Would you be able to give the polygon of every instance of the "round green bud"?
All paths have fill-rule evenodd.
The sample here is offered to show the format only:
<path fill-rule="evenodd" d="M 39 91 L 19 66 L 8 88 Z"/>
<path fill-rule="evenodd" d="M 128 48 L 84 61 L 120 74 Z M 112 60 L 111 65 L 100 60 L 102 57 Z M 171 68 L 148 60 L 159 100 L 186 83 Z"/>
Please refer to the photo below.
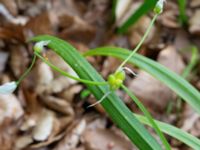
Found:
<path fill-rule="evenodd" d="M 125 73 L 122 69 L 121 71 L 119 71 L 114 74 L 109 75 L 108 79 L 108 83 L 110 87 L 111 90 L 115 90 L 119 89 L 123 82 L 125 78 Z"/>
<path fill-rule="evenodd" d="M 124 70 L 121 70 L 117 72 L 113 75 L 116 77 L 116 78 L 122 80 L 122 81 L 125 80 L 125 74 Z"/>
<path fill-rule="evenodd" d="M 116 80 L 115 76 L 111 74 L 111 75 L 108 76 L 108 80 L 107 80 L 109 85 L 111 86 L 115 84 L 115 80 Z"/>
<path fill-rule="evenodd" d="M 153 11 L 155 12 L 153 13 L 160 14 L 162 13 L 162 11 L 161 7 L 155 7 Z"/>

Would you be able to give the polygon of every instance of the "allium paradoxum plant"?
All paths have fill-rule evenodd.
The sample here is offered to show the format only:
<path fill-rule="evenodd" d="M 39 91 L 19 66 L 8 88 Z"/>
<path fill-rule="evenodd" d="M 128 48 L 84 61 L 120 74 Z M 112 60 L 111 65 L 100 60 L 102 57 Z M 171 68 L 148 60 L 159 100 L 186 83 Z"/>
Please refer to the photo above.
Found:
<path fill-rule="evenodd" d="M 125 73 L 122 71 L 126 70 L 130 72 L 134 75 L 137 75 L 128 68 L 124 67 L 123 67 L 133 55 L 137 52 L 148 35 L 158 15 L 162 13 L 163 9 L 163 2 L 164 4 L 165 0 L 159 0 L 154 8 L 154 12 L 155 14 L 148 28 L 143 37 L 137 46 L 133 51 L 121 64 L 115 72 L 115 73 L 109 76 L 108 80 L 109 81 L 105 83 L 93 82 L 89 81 L 75 77 L 63 71 L 55 66 L 49 62 L 44 58 L 40 55 L 42 53 L 44 46 L 46 46 L 51 42 L 49 41 L 43 41 L 36 43 L 33 49 L 34 49 L 34 54 L 31 65 L 30 66 L 20 78 L 16 81 L 12 81 L 4 84 L 0 86 L 0 94 L 7 94 L 11 93 L 16 90 L 17 87 L 21 82 L 28 74 L 31 70 L 36 60 L 36 56 L 37 56 L 43 60 L 45 62 L 51 67 L 55 70 L 68 77 L 83 83 L 85 83 L 97 85 L 102 85 L 109 84 L 111 88 L 109 89 L 113 90 L 114 85 L 115 86 L 119 88 L 120 87 L 118 81 L 119 83 L 119 79 L 117 78 L 116 80 L 117 75 L 120 73 Z M 121 78 L 122 83 L 125 78 L 125 76 L 123 80 Z M 115 90 L 118 88 L 114 88 Z M 116 83 L 117 85 L 117 86 L 115 85 Z"/>
<path fill-rule="evenodd" d="M 65 76 L 86 84 L 97 85 L 107 85 L 111 88 L 110 89 L 102 98 L 95 103 L 89 106 L 90 107 L 91 107 L 102 102 L 107 96 L 113 92 L 114 92 L 120 88 L 122 88 L 133 100 L 145 115 L 146 116 L 156 132 L 159 136 L 164 145 L 166 150 L 171 150 L 170 146 L 162 133 L 155 122 L 154 121 L 151 115 L 143 105 L 129 90 L 123 83 L 125 79 L 125 70 L 129 71 L 135 75 L 129 68 L 124 67 L 124 66 L 130 59 L 139 49 L 144 41 L 148 35 L 158 15 L 162 12 L 164 0 L 159 0 L 156 5 L 154 9 L 155 14 L 147 30 L 139 43 L 133 51 L 121 64 L 116 70 L 113 74 L 109 75 L 107 81 L 105 82 L 99 82 L 91 81 L 72 76 L 51 63 L 50 61 L 42 56 L 44 46 L 48 46 L 48 44 L 52 42 L 50 41 L 42 41 L 35 44 L 34 49 L 34 55 L 33 60 L 30 66 L 26 71 L 21 77 L 19 80 L 4 84 L 4 85 L 0 86 L 0 93 L 8 94 L 14 91 L 22 80 L 25 78 L 32 68 L 35 62 L 36 57 L 40 58 L 41 59 L 53 69 L 57 71 L 61 74 Z"/>

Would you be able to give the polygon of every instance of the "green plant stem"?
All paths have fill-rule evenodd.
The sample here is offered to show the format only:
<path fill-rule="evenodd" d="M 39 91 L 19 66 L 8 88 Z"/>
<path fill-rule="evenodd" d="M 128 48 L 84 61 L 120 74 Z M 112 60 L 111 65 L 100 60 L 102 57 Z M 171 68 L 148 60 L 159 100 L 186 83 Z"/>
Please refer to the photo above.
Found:
<path fill-rule="evenodd" d="M 139 49 L 147 37 L 150 32 L 152 27 L 153 27 L 155 21 L 158 16 L 158 14 L 155 14 L 153 18 L 150 23 L 150 24 L 147 29 L 145 33 L 139 43 L 133 51 L 120 65 L 117 69 L 116 72 L 120 70 L 129 60 Z"/>
<path fill-rule="evenodd" d="M 33 67 L 35 63 L 36 59 L 36 55 L 34 55 L 30 66 L 29 67 L 18 80 L 17 82 L 16 80 L 16 84 L 19 85 L 23 79 L 27 76 Z"/>
<path fill-rule="evenodd" d="M 196 64 L 198 60 L 198 49 L 194 46 L 192 46 L 192 56 L 190 61 L 186 68 L 184 70 L 182 74 L 183 79 L 184 78 L 187 78 L 189 74 L 192 70 Z"/>
<path fill-rule="evenodd" d="M 160 130 L 156 123 L 154 121 L 151 115 L 144 106 L 137 98 L 135 95 L 133 95 L 127 87 L 123 85 L 121 85 L 122 89 L 126 92 L 137 105 L 144 114 L 148 119 L 155 131 L 159 136 L 162 141 L 164 145 L 166 150 L 171 150 L 171 148 L 168 142 L 163 134 Z"/>
<path fill-rule="evenodd" d="M 35 50 L 34 54 L 44 62 L 48 65 L 54 70 L 65 76 L 80 82 L 83 83 L 94 85 L 108 85 L 108 83 L 106 82 L 98 82 L 86 80 L 75 77 L 62 70 L 54 65 L 44 58 L 37 52 Z"/>

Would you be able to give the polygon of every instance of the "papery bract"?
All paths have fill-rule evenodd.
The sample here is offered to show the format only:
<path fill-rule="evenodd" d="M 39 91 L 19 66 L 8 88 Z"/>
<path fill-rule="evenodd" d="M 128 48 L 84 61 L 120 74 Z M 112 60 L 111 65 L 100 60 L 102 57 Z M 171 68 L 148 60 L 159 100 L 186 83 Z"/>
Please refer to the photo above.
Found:
<path fill-rule="evenodd" d="M 43 49 L 45 45 L 46 46 L 50 43 L 49 39 L 48 41 L 41 41 L 36 43 L 33 49 L 35 49 L 33 50 L 40 53 Z"/>
<path fill-rule="evenodd" d="M 14 81 L 10 82 L 4 84 L 0 86 L 0 94 L 9 94 L 14 92 L 14 91 L 17 87 L 17 83 Z"/>

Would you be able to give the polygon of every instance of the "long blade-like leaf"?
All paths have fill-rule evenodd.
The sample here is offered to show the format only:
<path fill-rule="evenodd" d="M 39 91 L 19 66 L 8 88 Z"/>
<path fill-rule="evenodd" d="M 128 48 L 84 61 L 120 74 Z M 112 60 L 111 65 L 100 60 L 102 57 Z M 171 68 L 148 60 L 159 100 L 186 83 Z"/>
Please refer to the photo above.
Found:
<path fill-rule="evenodd" d="M 180 76 L 173 72 L 168 69 L 162 65 L 156 62 L 138 54 L 135 54 L 130 60 L 129 62 L 141 68 L 146 71 L 169 87 L 174 91 L 181 97 L 189 104 L 200 114 L 200 93 L 188 82 Z M 129 56 L 131 52 L 126 49 L 122 48 L 110 47 L 104 47 L 100 48 L 97 48 L 89 51 L 84 54 L 85 56 L 98 55 L 111 56 L 123 59 L 127 58 Z"/>
<path fill-rule="evenodd" d="M 189 146 L 195 150 L 199 150 L 200 148 L 200 140 L 197 138 L 186 132 L 171 125 L 167 124 L 166 123 L 154 120 L 158 126 L 161 131 L 179 140 Z M 143 123 L 152 127 L 151 123 L 150 123 L 146 117 L 139 115 L 134 114 L 137 118 L 138 119 Z"/>
<path fill-rule="evenodd" d="M 124 132 L 137 147 L 142 150 L 162 150 L 161 146 L 158 143 L 148 132 L 140 122 L 133 116 L 131 111 L 127 108 L 120 98 L 113 93 L 112 93 L 101 103 L 104 108 L 108 114 L 109 114 L 112 119 Z M 36 42 L 46 40 L 51 42 L 47 46 L 52 49 L 54 51 L 68 63 L 74 70 L 79 76 L 80 78 L 88 80 L 101 82 L 105 82 L 104 80 L 96 71 L 87 61 L 83 56 L 78 53 L 76 49 L 66 42 L 57 38 L 50 36 L 38 36 L 34 38 L 31 40 Z M 87 86 L 96 98 L 96 99 L 100 99 L 103 95 L 109 91 L 109 87 L 107 85 L 101 86 L 92 85 L 88 84 Z"/>

